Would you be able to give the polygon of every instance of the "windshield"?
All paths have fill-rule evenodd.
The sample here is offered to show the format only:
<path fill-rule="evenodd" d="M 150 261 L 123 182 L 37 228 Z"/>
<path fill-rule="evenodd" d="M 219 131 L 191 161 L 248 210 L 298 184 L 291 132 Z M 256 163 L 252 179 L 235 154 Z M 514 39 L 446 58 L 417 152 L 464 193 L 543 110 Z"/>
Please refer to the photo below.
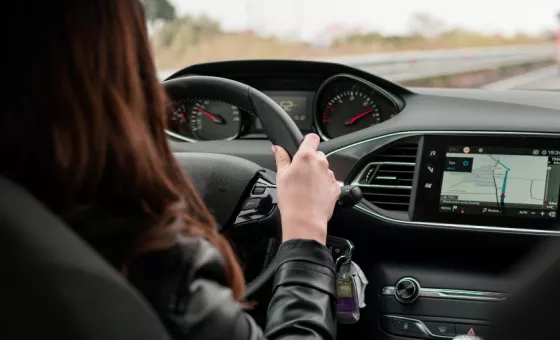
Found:
<path fill-rule="evenodd" d="M 443 0 L 399 0 L 382 2 L 365 0 L 144 0 L 152 43 L 160 78 L 164 79 L 175 71 L 193 64 L 216 61 L 247 59 L 293 59 L 334 61 L 359 68 L 405 86 L 418 87 L 458 87 L 500 89 L 560 90 L 560 6 L 557 0 L 538 0 L 519 2 L 504 0 L 447 1 Z"/>

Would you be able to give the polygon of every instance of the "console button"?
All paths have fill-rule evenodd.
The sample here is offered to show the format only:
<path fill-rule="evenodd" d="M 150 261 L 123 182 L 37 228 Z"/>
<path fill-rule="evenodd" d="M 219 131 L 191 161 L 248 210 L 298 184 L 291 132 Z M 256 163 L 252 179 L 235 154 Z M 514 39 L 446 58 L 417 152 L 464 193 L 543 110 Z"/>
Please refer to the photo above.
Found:
<path fill-rule="evenodd" d="M 422 334 L 423 332 L 417 327 L 416 323 L 408 320 L 398 318 L 394 318 L 393 321 L 395 328 L 399 331 L 413 333 L 417 333 Z"/>
<path fill-rule="evenodd" d="M 430 149 L 429 151 L 428 149 L 428 158 L 431 159 L 437 159 L 439 157 L 439 153 L 438 151 L 434 149 Z"/>
<path fill-rule="evenodd" d="M 434 173 L 435 169 L 433 164 L 431 163 L 427 163 L 429 164 L 426 164 L 425 168 L 428 174 L 431 175 Z"/>
<path fill-rule="evenodd" d="M 456 335 L 455 329 L 455 325 L 454 324 L 439 322 L 423 322 L 430 331 L 432 333 L 435 335 L 442 336 L 451 336 L 451 337 Z"/>
<path fill-rule="evenodd" d="M 402 303 L 413 303 L 419 296 L 420 287 L 419 282 L 412 278 L 403 278 L 396 283 L 395 288 L 395 296 L 398 301 Z"/>
<path fill-rule="evenodd" d="M 485 337 L 488 333 L 488 326 L 474 325 L 459 324 L 455 324 L 456 334 L 457 335 L 471 335 L 481 337 Z"/>
<path fill-rule="evenodd" d="M 258 186 L 254 188 L 253 193 L 255 195 L 260 195 L 265 194 L 263 193 L 267 190 L 265 189 L 267 188 Z"/>

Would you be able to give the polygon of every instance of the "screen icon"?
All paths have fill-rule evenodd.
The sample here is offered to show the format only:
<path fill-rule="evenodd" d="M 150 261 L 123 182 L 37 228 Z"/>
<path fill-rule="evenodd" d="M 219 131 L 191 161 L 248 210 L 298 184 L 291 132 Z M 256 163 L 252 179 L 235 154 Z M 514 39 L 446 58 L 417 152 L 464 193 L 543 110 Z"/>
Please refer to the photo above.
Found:
<path fill-rule="evenodd" d="M 427 189 L 431 189 L 432 187 L 432 183 L 430 182 L 426 182 L 425 184 L 425 188 Z"/>
<path fill-rule="evenodd" d="M 547 155 L 547 151 L 545 150 L 543 150 L 542 153 L 542 155 Z"/>
<path fill-rule="evenodd" d="M 549 212 L 548 214 L 550 217 L 555 218 L 556 216 L 556 212 Z"/>
<path fill-rule="evenodd" d="M 434 167 L 429 165 L 428 164 L 427 168 L 430 173 L 433 173 L 434 171 Z"/>
<path fill-rule="evenodd" d="M 483 153 L 484 151 L 484 149 L 483 148 L 479 148 L 478 151 L 479 153 Z"/>
<path fill-rule="evenodd" d="M 533 150 L 533 155 L 539 155 L 540 151 L 538 150 Z"/>
<path fill-rule="evenodd" d="M 485 213 L 489 210 L 487 208 L 483 208 L 482 213 Z"/>
<path fill-rule="evenodd" d="M 466 146 L 465 148 L 464 146 L 463 152 L 467 154 L 470 153 L 471 150 L 470 147 Z"/>

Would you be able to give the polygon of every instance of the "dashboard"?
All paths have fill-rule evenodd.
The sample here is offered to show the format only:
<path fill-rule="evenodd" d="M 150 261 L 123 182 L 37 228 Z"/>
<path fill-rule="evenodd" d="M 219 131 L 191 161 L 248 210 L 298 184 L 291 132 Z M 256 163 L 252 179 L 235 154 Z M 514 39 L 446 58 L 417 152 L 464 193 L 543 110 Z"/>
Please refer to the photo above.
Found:
<path fill-rule="evenodd" d="M 360 186 L 366 195 L 365 203 L 356 207 L 377 221 L 414 226 L 453 228 L 457 229 L 544 234 L 560 232 L 560 224 L 556 216 L 560 186 L 560 100 L 555 93 L 498 92 L 492 97 L 488 91 L 443 90 L 419 89 L 420 93 L 406 89 L 369 73 L 338 64 L 310 62 L 265 60 L 261 61 L 238 61 L 194 65 L 175 74 L 171 78 L 193 75 L 219 76 L 239 81 L 258 89 L 266 94 L 288 113 L 302 133 L 317 132 L 323 139 L 320 148 L 327 156 L 338 182 Z M 187 94 L 172 98 L 173 109 L 168 132 L 173 139 L 174 151 L 225 153 L 248 159 L 270 169 L 275 169 L 274 161 L 269 152 L 269 143 L 256 116 L 234 105 L 205 98 L 192 98 Z"/>
<path fill-rule="evenodd" d="M 170 78 L 194 75 L 218 76 L 239 81 L 270 95 L 291 117 L 303 133 L 315 131 L 324 139 L 318 149 L 327 155 L 331 169 L 341 184 L 360 186 L 365 198 L 352 209 L 337 211 L 329 224 L 329 235 L 351 240 L 355 247 L 353 260 L 360 265 L 369 282 L 360 321 L 354 325 L 340 325 L 337 337 L 341 339 L 370 338 L 385 340 L 452 338 L 460 334 L 486 335 L 495 304 L 505 299 L 519 280 L 518 264 L 536 251 L 541 242 L 560 235 L 560 220 L 557 215 L 560 190 L 560 96 L 553 92 L 525 91 L 494 91 L 471 89 L 439 89 L 405 88 L 364 71 L 338 64 L 279 60 L 225 62 L 194 65 L 178 72 Z M 226 154 L 250 160 L 264 168 L 275 170 L 275 162 L 270 152 L 270 143 L 251 114 L 221 103 L 187 97 L 173 103 L 176 112 L 170 119 L 171 146 L 175 154 L 188 152 Z M 256 244 L 254 237 L 258 229 L 243 234 L 251 244 Z M 400 296 L 400 291 L 416 291 L 414 296 Z M 203 131 L 196 131 L 199 118 L 203 120 Z M 218 119 L 235 122 L 226 128 Z M 203 111 L 207 111 L 219 122 L 214 122 Z"/>

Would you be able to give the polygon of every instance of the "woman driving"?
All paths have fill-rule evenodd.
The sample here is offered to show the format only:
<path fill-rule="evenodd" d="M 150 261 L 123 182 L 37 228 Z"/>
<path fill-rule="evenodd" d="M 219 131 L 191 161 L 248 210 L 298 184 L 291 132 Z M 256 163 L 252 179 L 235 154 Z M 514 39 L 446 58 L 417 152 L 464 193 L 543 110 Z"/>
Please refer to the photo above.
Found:
<path fill-rule="evenodd" d="M 278 252 L 273 294 L 268 310 L 266 330 L 262 331 L 244 311 L 244 277 L 230 245 L 218 231 L 213 218 L 198 196 L 171 152 L 165 133 L 168 110 L 166 95 L 156 76 L 141 2 L 137 0 L 62 0 L 14 4 L 26 19 L 27 27 L 10 32 L 5 43 L 13 49 L 6 55 L 7 79 L 11 79 L 0 119 L 0 151 L 3 157 L 13 161 L 0 163 L 0 174 L 19 184 L 66 221 L 68 225 L 134 285 L 152 305 L 173 339 L 333 339 L 335 335 L 335 271 L 330 253 L 326 248 L 327 225 L 340 192 L 325 155 L 317 151 L 320 137 L 309 134 L 292 160 L 282 147 L 274 146 L 272 150 L 277 164 L 277 184 L 279 208 L 282 214 L 283 243 Z"/>

